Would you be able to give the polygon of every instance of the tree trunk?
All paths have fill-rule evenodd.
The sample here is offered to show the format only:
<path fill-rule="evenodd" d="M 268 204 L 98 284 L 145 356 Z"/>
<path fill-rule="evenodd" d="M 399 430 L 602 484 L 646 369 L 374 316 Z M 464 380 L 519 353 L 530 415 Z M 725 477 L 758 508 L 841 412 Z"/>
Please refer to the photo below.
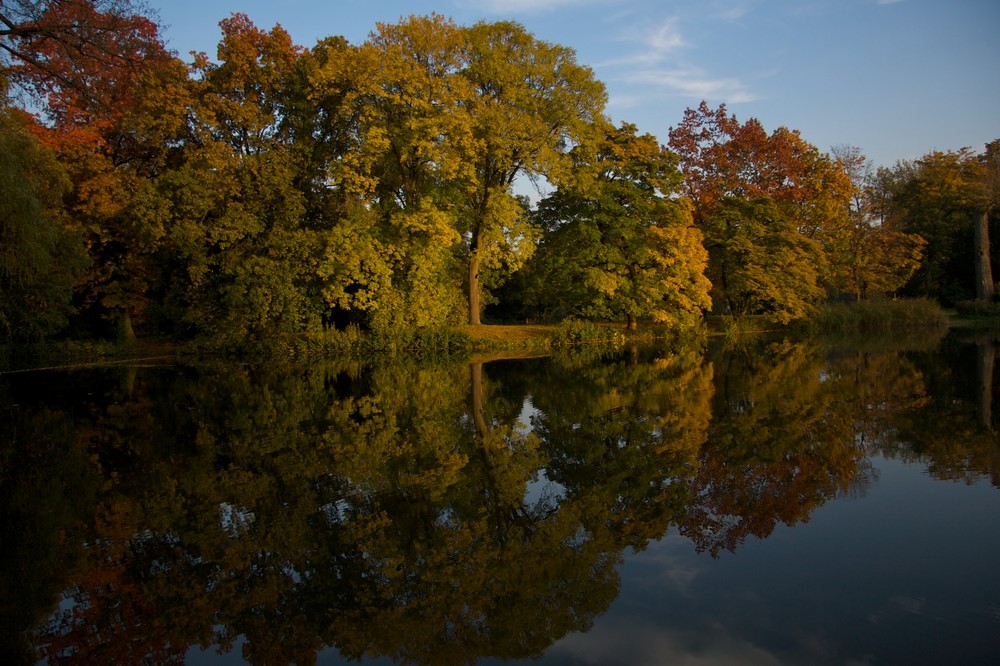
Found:
<path fill-rule="evenodd" d="M 134 396 L 135 383 L 137 376 L 138 368 L 134 365 L 129 365 L 124 378 L 123 379 L 123 388 L 127 396 L 130 398 Z"/>
<path fill-rule="evenodd" d="M 976 298 L 980 300 L 991 300 L 994 295 L 994 285 L 991 264 L 989 234 L 989 215 L 990 209 L 986 208 L 981 213 L 975 225 L 975 238 Z"/>
<path fill-rule="evenodd" d="M 627 324 L 626 326 L 628 331 L 633 331 L 637 330 L 637 319 L 632 315 L 630 313 L 627 317 Z"/>
<path fill-rule="evenodd" d="M 129 313 L 127 311 L 122 313 L 119 323 L 119 331 L 120 341 L 127 346 L 133 346 L 137 343 L 137 339 L 133 329 Z"/>
<path fill-rule="evenodd" d="M 497 459 L 498 453 L 490 439 L 489 430 L 484 411 L 483 376 L 483 363 L 475 362 L 470 364 L 472 399 L 472 412 L 478 440 L 477 452 L 482 466 L 485 487 L 484 500 L 488 514 L 492 517 L 491 523 L 497 543 L 502 544 L 507 542 L 511 519 L 514 514 L 512 507 L 501 503 L 502 494 L 498 486 L 497 475 L 498 466 L 504 464 L 502 455 Z"/>

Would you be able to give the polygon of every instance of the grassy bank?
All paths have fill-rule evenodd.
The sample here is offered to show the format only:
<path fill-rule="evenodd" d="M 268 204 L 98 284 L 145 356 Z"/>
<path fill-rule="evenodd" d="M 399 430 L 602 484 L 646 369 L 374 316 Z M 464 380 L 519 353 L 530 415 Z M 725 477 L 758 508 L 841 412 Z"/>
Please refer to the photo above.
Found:
<path fill-rule="evenodd" d="M 537 325 L 463 325 L 450 328 L 403 331 L 388 335 L 367 333 L 355 328 L 287 339 L 281 344 L 287 345 L 290 351 L 307 354 L 344 351 L 367 352 L 483 352 L 516 350 L 542 351 L 565 346 L 584 345 L 619 345 L 631 342 L 666 338 L 675 339 L 681 332 L 671 327 L 648 324 L 635 331 L 626 331 L 623 324 L 569 321 L 559 324 Z"/>
<path fill-rule="evenodd" d="M 465 355 L 477 353 L 516 352 L 546 353 L 552 349 L 576 346 L 617 346 L 651 340 L 703 335 L 703 328 L 680 331 L 666 326 L 648 324 L 627 332 L 622 324 L 571 321 L 553 325 L 465 325 L 448 328 L 423 329 L 382 334 L 363 331 L 356 327 L 315 333 L 253 340 L 198 340 L 178 343 L 141 341 L 130 345 L 108 341 L 64 341 L 0 347 L 0 372 L 26 368 L 85 366 L 89 364 L 109 364 L 153 358 L 193 359 L 211 357 L 226 357 L 237 359 L 276 357 L 315 357 L 338 354 L 373 354 Z"/>

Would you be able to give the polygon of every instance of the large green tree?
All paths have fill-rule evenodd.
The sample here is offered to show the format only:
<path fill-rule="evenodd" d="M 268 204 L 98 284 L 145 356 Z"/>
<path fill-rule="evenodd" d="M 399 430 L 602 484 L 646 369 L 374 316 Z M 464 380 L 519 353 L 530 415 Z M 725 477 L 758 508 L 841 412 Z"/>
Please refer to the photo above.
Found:
<path fill-rule="evenodd" d="M 327 53 L 316 77 L 319 95 L 328 96 L 346 88 L 345 98 L 358 141 L 354 154 L 345 154 L 331 170 L 333 184 L 365 202 L 337 225 L 322 271 L 328 282 L 325 292 L 331 303 L 339 307 L 354 307 L 366 312 L 370 326 L 378 330 L 438 325 L 458 321 L 466 306 L 462 291 L 459 230 L 455 212 L 454 184 L 471 178 L 471 167 L 460 156 L 471 139 L 471 127 L 460 101 L 468 97 L 469 85 L 459 74 L 466 53 L 463 30 L 442 16 L 412 17 L 397 24 L 381 24 L 364 44 L 347 52 Z"/>
<path fill-rule="evenodd" d="M 772 199 L 764 198 L 748 201 L 726 197 L 705 223 L 706 246 L 710 257 L 708 274 L 718 306 L 728 314 L 739 317 L 756 314 L 765 315 L 783 324 L 810 316 L 816 302 L 825 296 L 820 281 L 825 259 L 820 243 L 798 232 L 793 224 Z"/>
<path fill-rule="evenodd" d="M 157 198 L 148 215 L 163 218 L 167 236 L 164 268 L 175 268 L 164 286 L 164 317 L 182 325 L 181 331 L 206 335 L 221 341 L 265 337 L 278 333 L 293 333 L 319 327 L 321 312 L 316 266 L 323 238 L 307 216 L 303 183 L 310 145 L 296 142 L 296 115 L 304 108 L 306 74 L 300 65 L 306 54 L 279 25 L 268 32 L 255 27 L 246 16 L 237 14 L 221 22 L 222 36 L 215 61 L 200 54 L 193 63 L 198 76 L 191 82 L 190 136 L 176 165 L 157 179 Z"/>
<path fill-rule="evenodd" d="M 479 23 L 468 30 L 468 61 L 462 71 L 474 90 L 465 105 L 470 118 L 473 140 L 470 151 L 464 157 L 474 168 L 473 177 L 461 185 L 462 231 L 468 243 L 468 276 L 470 324 L 481 323 L 481 272 L 484 268 L 508 272 L 519 267 L 530 254 L 534 242 L 523 206 L 511 191 L 517 177 L 544 178 L 558 185 L 572 167 L 568 151 L 600 127 L 607 94 L 590 69 L 577 63 L 573 50 L 538 40 L 516 22 Z"/>
<path fill-rule="evenodd" d="M 709 283 L 704 274 L 707 258 L 700 231 L 693 226 L 688 205 L 674 196 L 681 186 L 676 156 L 661 146 L 652 135 L 637 135 L 635 126 L 624 124 L 619 128 L 608 127 L 597 147 L 583 146 L 574 152 L 576 176 L 540 203 L 537 216 L 546 233 L 532 272 L 532 299 L 542 307 L 558 297 L 568 314 L 605 319 L 624 319 L 632 330 L 639 319 L 675 323 L 690 322 L 710 307 Z"/>
<path fill-rule="evenodd" d="M 347 58 L 325 59 L 314 78 L 320 97 L 345 89 L 344 100 L 353 118 L 358 147 L 331 166 L 332 185 L 350 192 L 362 202 L 333 233 L 339 237 L 320 269 L 330 281 L 325 292 L 332 305 L 369 310 L 371 320 L 385 326 L 434 324 L 449 320 L 457 304 L 468 308 L 470 323 L 480 323 L 484 285 L 501 281 L 530 256 L 536 239 L 523 202 L 512 189 L 519 176 L 560 181 L 570 170 L 569 149 L 591 133 L 602 115 L 605 91 L 589 69 L 576 63 L 572 50 L 538 40 L 517 23 L 481 23 L 465 29 L 438 15 L 408 18 L 397 24 L 383 24 Z M 456 283 L 466 286 L 467 304 L 455 292 Z"/>

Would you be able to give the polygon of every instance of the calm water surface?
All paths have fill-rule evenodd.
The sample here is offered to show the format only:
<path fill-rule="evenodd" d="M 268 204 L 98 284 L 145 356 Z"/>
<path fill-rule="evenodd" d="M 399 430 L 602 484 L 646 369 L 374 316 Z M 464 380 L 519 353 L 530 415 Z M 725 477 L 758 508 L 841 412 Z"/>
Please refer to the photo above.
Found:
<path fill-rule="evenodd" d="M 774 340 L 731 349 L 719 344 L 572 352 L 534 360 L 346 359 L 295 363 L 169 365 L 0 373 L 0 646 L 8 664 L 471 663 L 620 664 L 1000 664 L 1000 410 L 995 345 L 988 337 L 944 340 L 832 342 Z"/>

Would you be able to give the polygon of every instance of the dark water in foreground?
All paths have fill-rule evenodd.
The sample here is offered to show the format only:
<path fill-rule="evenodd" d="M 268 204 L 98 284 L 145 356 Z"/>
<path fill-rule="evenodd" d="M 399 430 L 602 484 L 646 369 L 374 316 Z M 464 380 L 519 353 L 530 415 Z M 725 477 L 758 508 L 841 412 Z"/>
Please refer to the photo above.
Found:
<path fill-rule="evenodd" d="M 1000 378 L 992 342 L 949 340 L 828 347 L 815 342 L 775 341 L 738 349 L 668 346 L 487 362 L 349 359 L 303 363 L 169 365 L 0 374 L 0 642 L 5 664 L 314 663 L 496 664 L 536 658 L 543 664 L 1000 664 Z"/>

